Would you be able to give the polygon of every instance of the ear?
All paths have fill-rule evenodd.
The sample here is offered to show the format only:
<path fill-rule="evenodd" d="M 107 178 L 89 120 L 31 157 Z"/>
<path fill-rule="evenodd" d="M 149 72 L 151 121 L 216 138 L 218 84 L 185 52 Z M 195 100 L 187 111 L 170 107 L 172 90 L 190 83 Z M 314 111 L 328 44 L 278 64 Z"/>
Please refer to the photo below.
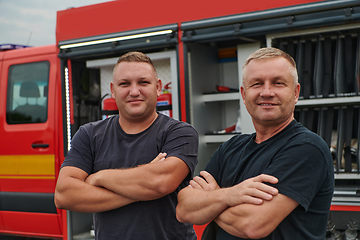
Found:
<path fill-rule="evenodd" d="M 110 85 L 111 97 L 115 99 L 114 91 L 113 88 L 114 87 L 113 84 L 114 84 L 111 80 Z"/>
<path fill-rule="evenodd" d="M 241 86 L 240 89 L 241 94 L 243 101 L 244 105 L 246 105 L 245 102 L 245 90 L 243 86 Z"/>
<path fill-rule="evenodd" d="M 297 85 L 295 87 L 295 95 L 294 93 L 295 101 L 295 105 L 298 101 L 299 95 L 300 94 L 300 90 L 301 88 L 299 83 L 297 83 Z"/>
<path fill-rule="evenodd" d="M 162 83 L 161 79 L 158 79 L 156 84 L 157 90 L 157 96 L 159 97 L 161 95 L 162 87 Z"/>

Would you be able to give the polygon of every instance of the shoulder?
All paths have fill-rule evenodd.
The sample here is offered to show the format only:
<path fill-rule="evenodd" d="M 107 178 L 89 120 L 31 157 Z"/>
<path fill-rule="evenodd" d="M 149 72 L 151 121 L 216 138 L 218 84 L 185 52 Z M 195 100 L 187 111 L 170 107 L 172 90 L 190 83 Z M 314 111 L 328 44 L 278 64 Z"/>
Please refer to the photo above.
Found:
<path fill-rule="evenodd" d="M 118 123 L 118 115 L 116 115 L 105 119 L 87 123 L 83 125 L 79 128 L 79 131 L 84 131 L 91 135 L 99 133 L 101 133 L 107 128 L 116 126 L 117 125 L 113 123 Z"/>
<path fill-rule="evenodd" d="M 243 144 L 247 144 L 255 135 L 255 133 L 251 134 L 242 134 L 236 135 L 232 137 L 228 140 L 221 144 L 220 148 L 224 149 L 236 147 L 242 146 Z"/>
<path fill-rule="evenodd" d="M 167 131 L 179 131 L 191 133 L 197 135 L 198 135 L 197 131 L 195 129 L 191 124 L 177 120 L 167 116 L 160 113 L 159 114 L 157 123 L 159 128 L 160 128 Z"/>
<path fill-rule="evenodd" d="M 118 117 L 114 116 L 113 117 L 107 118 L 103 120 L 96 121 L 87 123 L 79 127 L 79 128 L 76 132 L 72 140 L 73 144 L 79 141 L 84 142 L 93 142 L 94 139 L 102 139 L 105 133 L 110 131 L 111 132 L 116 132 L 114 128 L 116 128 L 116 124 L 113 123 L 119 122 L 118 121 Z"/>
<path fill-rule="evenodd" d="M 312 166 L 313 170 L 323 172 L 325 168 L 329 175 L 333 175 L 333 160 L 331 155 L 329 146 L 325 142 L 320 136 L 297 123 L 291 131 L 293 132 L 284 144 L 283 143 L 279 152 L 285 156 L 288 156 L 289 160 L 287 160 L 295 165 L 302 163 L 307 166 Z"/>
<path fill-rule="evenodd" d="M 308 145 L 310 145 L 324 153 L 329 154 L 327 153 L 331 154 L 329 148 L 325 142 L 320 136 L 304 127 L 300 123 L 296 123 L 293 127 L 293 131 L 294 133 L 292 138 L 293 138 L 291 142 L 297 143 L 302 143 Z"/>
<path fill-rule="evenodd" d="M 227 157 L 234 155 L 232 154 L 238 154 L 244 151 L 247 147 L 252 138 L 255 134 L 240 134 L 230 138 L 230 139 L 220 144 L 221 145 L 217 148 L 212 156 L 212 159 L 216 159 L 224 163 L 226 159 L 232 159 Z"/>

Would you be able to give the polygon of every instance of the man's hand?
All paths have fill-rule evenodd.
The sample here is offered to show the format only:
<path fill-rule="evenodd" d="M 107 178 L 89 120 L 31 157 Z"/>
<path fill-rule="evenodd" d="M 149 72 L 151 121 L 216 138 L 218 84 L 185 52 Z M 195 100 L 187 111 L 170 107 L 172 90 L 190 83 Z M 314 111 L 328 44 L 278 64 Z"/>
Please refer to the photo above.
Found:
<path fill-rule="evenodd" d="M 216 181 L 211 174 L 205 171 L 201 171 L 200 174 L 203 178 L 196 176 L 190 181 L 190 185 L 189 186 L 195 189 L 205 190 L 208 191 L 215 190 L 220 188 L 218 185 Z"/>
<path fill-rule="evenodd" d="M 151 163 L 160 162 L 165 160 L 167 153 L 159 153 L 156 158 L 151 161 Z"/>
<path fill-rule="evenodd" d="M 97 178 L 99 175 L 100 173 L 101 175 L 101 171 L 100 171 L 96 173 L 94 173 L 90 175 L 85 179 L 85 183 L 89 184 L 93 186 L 102 187 L 97 184 Z"/>
<path fill-rule="evenodd" d="M 252 204 L 262 204 L 264 200 L 270 200 L 279 193 L 277 189 L 266 184 L 263 182 L 268 182 L 274 184 L 278 183 L 278 179 L 269 175 L 263 174 L 246 180 L 232 187 L 228 188 L 226 192 L 228 196 L 227 199 L 228 199 L 227 203 L 230 207 L 245 203 Z M 192 179 L 189 186 L 195 189 L 203 190 L 208 191 L 216 190 L 220 188 L 215 180 L 211 174 L 205 171 L 201 171 L 200 174 L 202 177 L 197 176 Z"/>
<path fill-rule="evenodd" d="M 264 174 L 262 174 L 255 177 L 245 180 L 242 182 L 227 189 L 227 202 L 228 206 L 232 207 L 237 205 L 246 203 L 258 205 L 263 203 L 265 199 L 266 200 L 270 200 L 279 193 L 277 189 L 264 183 L 266 182 L 274 184 L 278 183 L 278 179 L 272 176 Z"/>

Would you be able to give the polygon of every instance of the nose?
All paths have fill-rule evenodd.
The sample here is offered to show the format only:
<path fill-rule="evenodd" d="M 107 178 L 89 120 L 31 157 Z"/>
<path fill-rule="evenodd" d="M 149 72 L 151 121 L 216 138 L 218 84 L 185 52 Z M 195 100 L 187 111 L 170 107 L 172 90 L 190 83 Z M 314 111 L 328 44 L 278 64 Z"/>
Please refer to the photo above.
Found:
<path fill-rule="evenodd" d="M 274 92 L 272 86 L 272 84 L 265 82 L 267 83 L 264 83 L 261 89 L 260 94 L 261 97 L 272 97 L 274 96 Z"/>
<path fill-rule="evenodd" d="M 140 91 L 137 85 L 135 84 L 133 84 L 130 89 L 130 92 L 129 93 L 131 97 L 136 97 L 140 95 Z"/>

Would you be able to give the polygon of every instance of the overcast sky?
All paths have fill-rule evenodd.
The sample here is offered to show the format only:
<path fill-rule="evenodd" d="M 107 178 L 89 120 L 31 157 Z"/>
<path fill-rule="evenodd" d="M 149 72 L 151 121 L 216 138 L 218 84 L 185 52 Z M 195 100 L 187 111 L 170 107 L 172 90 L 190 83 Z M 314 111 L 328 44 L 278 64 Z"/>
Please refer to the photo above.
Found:
<path fill-rule="evenodd" d="M 108 1 L 110 0 L 0 0 L 0 44 L 9 44 L 7 43 L 34 46 L 40 46 L 44 45 L 55 44 L 56 12 L 62 10 L 73 7 L 79 7 Z"/>

